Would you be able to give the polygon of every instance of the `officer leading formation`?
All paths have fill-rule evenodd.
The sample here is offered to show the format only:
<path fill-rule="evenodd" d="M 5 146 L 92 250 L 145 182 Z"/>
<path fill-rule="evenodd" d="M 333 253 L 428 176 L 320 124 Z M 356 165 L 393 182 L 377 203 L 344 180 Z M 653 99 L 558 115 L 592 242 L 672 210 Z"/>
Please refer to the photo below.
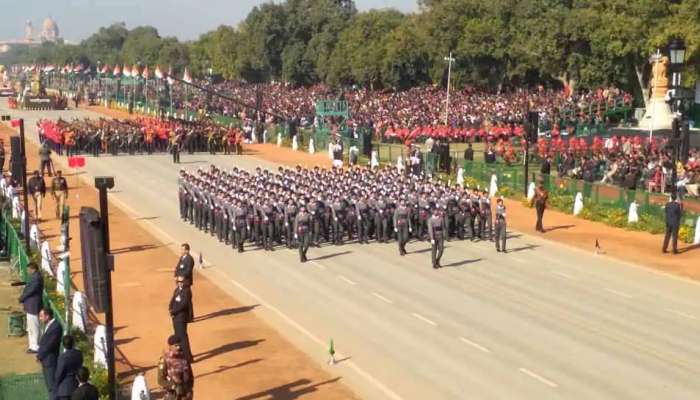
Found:
<path fill-rule="evenodd" d="M 502 201 L 498 202 L 494 227 L 492 205 L 487 191 L 452 186 L 420 176 L 401 174 L 393 168 L 374 169 L 357 167 L 349 169 L 335 168 L 278 168 L 277 172 L 257 167 L 254 173 L 235 167 L 229 171 L 212 166 L 194 171 L 181 170 L 179 180 L 179 205 L 181 218 L 240 252 L 244 252 L 246 243 L 272 252 L 277 247 L 298 248 L 301 262 L 306 262 L 308 247 L 319 247 L 322 242 L 342 245 L 346 240 L 366 244 L 372 239 L 381 244 L 396 239 L 400 256 L 407 254 L 406 245 L 412 239 L 419 241 L 429 240 L 432 246 L 432 268 L 439 268 L 445 240 L 497 240 L 496 247 L 499 252 L 506 252 L 505 207 Z M 328 182 L 322 186 L 317 182 Z"/>

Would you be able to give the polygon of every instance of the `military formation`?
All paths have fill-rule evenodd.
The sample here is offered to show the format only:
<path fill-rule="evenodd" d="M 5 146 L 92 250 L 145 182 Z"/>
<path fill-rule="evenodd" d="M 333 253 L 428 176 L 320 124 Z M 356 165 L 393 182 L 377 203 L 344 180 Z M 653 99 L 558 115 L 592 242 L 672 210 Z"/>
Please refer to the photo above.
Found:
<path fill-rule="evenodd" d="M 38 122 L 40 133 L 44 134 L 44 141 L 53 147 L 54 151 L 61 155 L 65 152 L 67 156 L 82 154 L 90 154 L 96 157 L 102 154 L 120 155 L 149 154 L 160 152 L 185 152 L 192 154 L 199 152 L 234 154 L 241 154 L 243 132 L 237 128 L 225 128 L 208 120 L 188 121 L 171 119 L 169 120 L 145 117 L 124 120 L 116 119 L 74 119 L 70 121 L 60 120 L 54 122 L 42 121 Z"/>
<path fill-rule="evenodd" d="M 349 169 L 335 168 L 278 168 L 277 172 L 258 167 L 253 173 L 237 168 L 228 171 L 212 166 L 194 171 L 181 170 L 179 180 L 179 202 L 181 218 L 242 253 L 248 244 L 273 252 L 278 245 L 298 249 L 301 262 L 306 262 L 308 247 L 320 247 L 322 242 L 342 246 L 347 240 L 367 245 L 371 240 L 381 243 L 396 240 L 400 256 L 407 254 L 406 245 L 410 240 L 429 241 L 432 246 L 432 267 L 439 268 L 445 240 L 495 240 L 497 251 L 506 251 L 506 214 L 502 199 L 498 200 L 494 210 L 487 191 L 452 186 L 420 176 L 402 174 L 392 167 L 374 169 L 357 167 Z"/>

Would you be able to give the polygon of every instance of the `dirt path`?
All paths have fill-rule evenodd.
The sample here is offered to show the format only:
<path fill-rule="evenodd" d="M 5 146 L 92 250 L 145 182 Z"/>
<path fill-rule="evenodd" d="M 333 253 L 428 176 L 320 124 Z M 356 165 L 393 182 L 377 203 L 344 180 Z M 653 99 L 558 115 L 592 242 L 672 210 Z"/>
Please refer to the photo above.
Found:
<path fill-rule="evenodd" d="M 239 303 L 197 272 L 193 292 L 196 321 L 190 326 L 189 333 L 195 361 L 196 398 L 203 399 L 231 398 L 318 399 L 356 399 L 355 395 L 343 385 L 340 377 L 333 376 L 316 365 L 314 361 L 290 344 L 251 311 L 260 305 Z M 151 389 L 156 388 L 156 363 L 172 330 L 167 308 L 168 302 L 174 287 L 172 272 L 179 255 L 173 250 L 179 247 L 179 243 L 161 243 L 118 207 L 110 205 L 110 237 L 116 265 L 113 282 L 118 370 L 120 379 L 128 381 L 139 372 L 145 372 Z M 72 253 L 71 264 L 73 280 L 78 287 L 82 287 L 78 215 L 81 206 L 98 207 L 97 191 L 85 181 L 77 189 L 78 175 L 66 173 L 69 169 L 62 165 L 70 186 L 71 224 L 70 228 Z M 41 223 L 42 234 L 48 238 L 54 249 L 58 243 L 59 223 L 53 217 L 54 203 L 48 194 L 44 206 L 44 218 L 51 218 Z M 28 171 L 32 171 L 38 167 L 37 147 L 27 142 Z M 0 136 L 9 144 L 6 129 Z M 54 157 L 57 164 L 65 162 Z"/>

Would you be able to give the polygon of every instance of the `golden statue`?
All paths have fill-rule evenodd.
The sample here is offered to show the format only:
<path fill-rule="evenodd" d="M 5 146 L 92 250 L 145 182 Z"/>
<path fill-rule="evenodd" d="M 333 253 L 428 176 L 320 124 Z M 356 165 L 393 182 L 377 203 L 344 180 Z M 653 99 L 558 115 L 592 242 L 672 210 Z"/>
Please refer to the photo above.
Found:
<path fill-rule="evenodd" d="M 658 58 L 656 58 L 652 67 L 652 77 L 651 81 L 652 91 L 652 97 L 659 98 L 664 98 L 668 90 L 669 82 L 667 75 L 667 71 L 669 62 L 669 58 L 665 56 Z"/>

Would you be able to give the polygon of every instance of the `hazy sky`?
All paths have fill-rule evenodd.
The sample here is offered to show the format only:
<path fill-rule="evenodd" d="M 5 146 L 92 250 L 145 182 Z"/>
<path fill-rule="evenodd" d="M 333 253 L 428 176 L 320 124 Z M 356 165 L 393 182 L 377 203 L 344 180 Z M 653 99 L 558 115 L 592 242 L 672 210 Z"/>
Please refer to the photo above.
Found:
<path fill-rule="evenodd" d="M 71 41 L 78 41 L 84 39 L 100 27 L 116 22 L 125 22 L 129 28 L 140 25 L 154 25 L 163 36 L 176 36 L 181 39 L 194 39 L 201 34 L 222 24 L 234 25 L 245 17 L 252 7 L 265 2 L 264 0 L 0 0 L 0 40 L 21 38 L 24 34 L 24 24 L 26 20 L 31 20 L 35 29 L 40 31 L 42 22 L 47 16 L 51 16 L 57 23 L 62 37 Z M 359 10 L 391 7 L 404 11 L 417 11 L 417 0 L 355 0 Z"/>

